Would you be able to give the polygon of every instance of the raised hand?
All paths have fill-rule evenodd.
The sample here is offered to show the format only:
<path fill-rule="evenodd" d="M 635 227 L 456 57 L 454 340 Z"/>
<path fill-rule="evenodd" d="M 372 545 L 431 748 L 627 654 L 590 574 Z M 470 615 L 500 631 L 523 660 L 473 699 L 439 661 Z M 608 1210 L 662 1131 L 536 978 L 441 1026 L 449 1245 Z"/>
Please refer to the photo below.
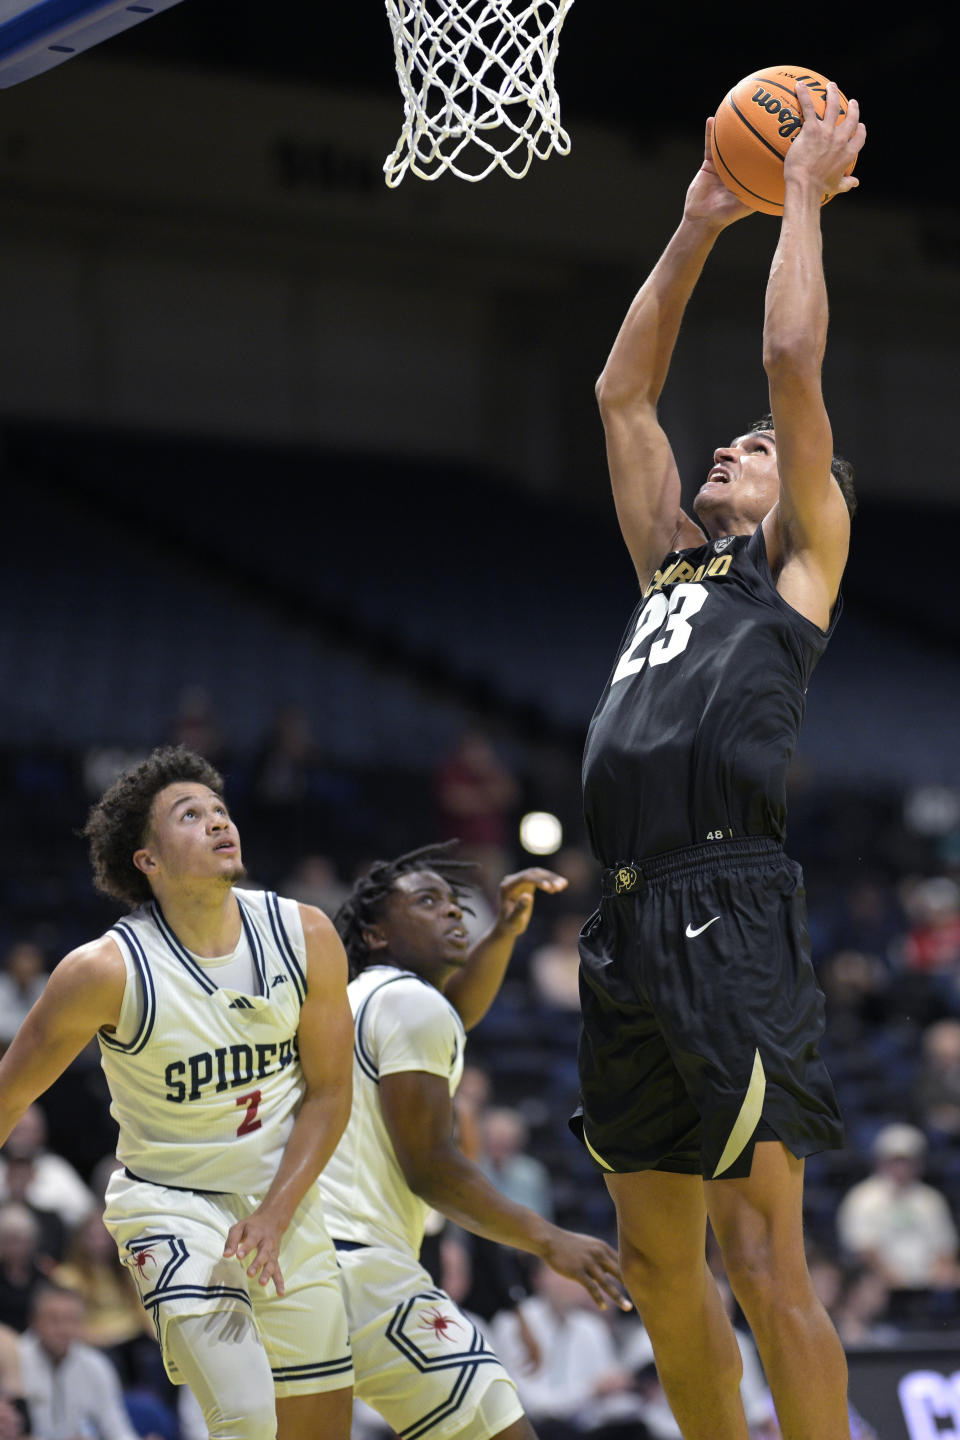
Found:
<path fill-rule="evenodd" d="M 866 130 L 859 118 L 859 105 L 855 99 L 849 100 L 846 112 L 840 117 L 841 103 L 839 90 L 834 82 L 829 82 L 823 118 L 818 115 L 812 95 L 804 82 L 797 80 L 796 85 L 797 98 L 803 117 L 803 125 L 790 147 L 784 161 L 786 177 L 805 176 L 821 194 L 843 193 L 857 187 L 860 180 L 844 173 L 855 159 L 866 140 Z"/>
<path fill-rule="evenodd" d="M 704 160 L 687 190 L 684 212 L 685 220 L 705 221 L 719 228 L 724 228 L 754 212 L 742 203 L 724 184 L 713 162 L 711 142 L 714 120 L 712 116 L 706 121 Z"/>
<path fill-rule="evenodd" d="M 558 893 L 567 887 L 568 881 L 563 877 L 542 867 L 531 867 L 504 877 L 499 886 L 497 928 L 501 933 L 517 936 L 525 931 L 532 915 L 535 891 L 540 890 L 551 894 Z"/>

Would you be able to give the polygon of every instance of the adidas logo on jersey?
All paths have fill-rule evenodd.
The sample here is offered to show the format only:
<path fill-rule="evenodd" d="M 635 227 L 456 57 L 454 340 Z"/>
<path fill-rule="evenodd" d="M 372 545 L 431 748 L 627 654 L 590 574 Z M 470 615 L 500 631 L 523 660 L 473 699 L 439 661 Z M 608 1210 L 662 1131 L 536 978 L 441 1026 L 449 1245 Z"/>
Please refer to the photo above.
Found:
<path fill-rule="evenodd" d="M 244 996 L 238 995 L 235 999 L 229 1002 L 228 1008 L 233 1008 L 240 1009 L 245 1008 L 254 1009 L 252 1001 Z"/>

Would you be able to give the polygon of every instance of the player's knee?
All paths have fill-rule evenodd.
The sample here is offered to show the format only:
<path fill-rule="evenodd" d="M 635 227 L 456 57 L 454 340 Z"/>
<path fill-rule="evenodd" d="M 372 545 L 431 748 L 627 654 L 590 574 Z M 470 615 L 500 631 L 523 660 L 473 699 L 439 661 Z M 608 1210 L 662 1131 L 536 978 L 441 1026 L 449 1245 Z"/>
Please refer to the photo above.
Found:
<path fill-rule="evenodd" d="M 746 1313 L 754 1316 L 803 1302 L 809 1287 L 802 1251 L 795 1253 L 775 1244 L 768 1233 L 755 1231 L 745 1235 L 736 1233 L 725 1240 L 721 1247 L 726 1274 L 737 1300 Z"/>
<path fill-rule="evenodd" d="M 621 1234 L 619 1252 L 621 1271 L 629 1293 L 642 1308 L 645 1298 L 661 1300 L 666 1294 L 683 1294 L 686 1290 L 685 1280 L 689 1281 L 693 1272 L 702 1272 L 702 1262 L 691 1261 L 689 1257 L 670 1252 L 654 1245 L 645 1245 L 641 1239 Z"/>

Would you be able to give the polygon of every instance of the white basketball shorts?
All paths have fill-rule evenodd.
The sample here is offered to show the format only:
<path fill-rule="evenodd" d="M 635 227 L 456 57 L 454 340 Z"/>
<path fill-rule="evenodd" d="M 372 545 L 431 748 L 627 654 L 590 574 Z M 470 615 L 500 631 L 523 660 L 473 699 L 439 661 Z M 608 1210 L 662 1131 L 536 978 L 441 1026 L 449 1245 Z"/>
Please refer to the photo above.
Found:
<path fill-rule="evenodd" d="M 510 1399 L 498 1409 L 495 1434 L 524 1414 L 514 1385 L 475 1323 L 434 1282 L 426 1270 L 413 1258 L 381 1247 L 342 1248 L 338 1250 L 356 1371 L 355 1395 L 379 1413 L 404 1440 L 441 1440 L 469 1429 L 479 1439 L 483 1425 L 477 1411 L 488 1389 L 500 1380 L 510 1387 Z"/>
<path fill-rule="evenodd" d="M 286 1294 L 278 1296 L 272 1283 L 264 1287 L 246 1275 L 246 1262 L 221 1255 L 229 1228 L 256 1208 L 259 1197 L 192 1192 L 133 1179 L 117 1169 L 107 1185 L 105 1222 L 137 1284 L 143 1305 L 153 1319 L 168 1375 L 175 1384 L 184 1382 L 164 1345 L 166 1326 L 172 1318 L 238 1308 L 252 1313 L 269 1360 L 277 1397 L 295 1396 L 348 1387 L 354 1379 L 351 1352 L 336 1254 L 326 1231 L 317 1187 L 312 1185 L 282 1238 L 279 1256 Z"/>

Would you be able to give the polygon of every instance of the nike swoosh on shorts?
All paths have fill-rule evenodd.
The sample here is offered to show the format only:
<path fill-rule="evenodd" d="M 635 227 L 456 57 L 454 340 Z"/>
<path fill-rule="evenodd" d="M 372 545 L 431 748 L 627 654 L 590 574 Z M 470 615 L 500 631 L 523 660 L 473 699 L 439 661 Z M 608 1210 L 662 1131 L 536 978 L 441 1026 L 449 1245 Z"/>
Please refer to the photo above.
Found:
<path fill-rule="evenodd" d="M 719 915 L 713 917 L 702 925 L 694 929 L 690 923 L 687 924 L 685 933 L 688 938 L 695 938 L 721 918 Z"/>

